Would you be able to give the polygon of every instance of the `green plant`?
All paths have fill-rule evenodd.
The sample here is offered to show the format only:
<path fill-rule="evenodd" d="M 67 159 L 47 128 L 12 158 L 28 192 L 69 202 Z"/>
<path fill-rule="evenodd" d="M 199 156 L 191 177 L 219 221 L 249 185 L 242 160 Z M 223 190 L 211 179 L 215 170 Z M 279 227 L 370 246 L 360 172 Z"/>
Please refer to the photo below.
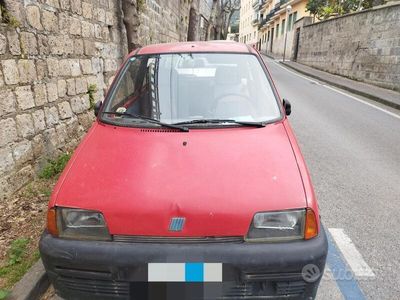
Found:
<path fill-rule="evenodd" d="M 47 165 L 43 168 L 39 175 L 40 178 L 49 179 L 54 177 L 61 173 L 65 167 L 71 157 L 71 153 L 62 153 L 57 159 L 53 160 L 48 160 L 48 161 Z"/>
<path fill-rule="evenodd" d="M 91 110 L 93 110 L 95 105 L 95 99 L 94 95 L 97 91 L 97 87 L 96 84 L 91 84 L 88 86 L 88 90 L 87 94 L 89 95 L 90 109 Z"/>
<path fill-rule="evenodd" d="M 363 9 L 367 9 L 377 5 L 383 4 L 383 0 L 378 0 L 374 2 L 373 0 L 312 0 L 308 0 L 306 7 L 306 11 L 308 11 L 318 19 L 321 20 L 327 19 L 333 16 L 338 15 L 342 15 L 357 11 Z"/>
<path fill-rule="evenodd" d="M 41 191 L 46 197 L 50 197 L 52 191 L 50 190 L 52 189 L 46 188 L 44 189 L 41 190 Z"/>
<path fill-rule="evenodd" d="M 21 23 L 7 10 L 5 6 L 1 5 L 0 6 L 0 11 L 2 18 L 6 24 L 10 25 L 11 27 L 16 28 L 21 26 Z"/>
<path fill-rule="evenodd" d="M 11 245 L 11 247 L 9 251 L 9 257 L 8 266 L 12 266 L 22 261 L 22 257 L 24 254 L 26 250 L 27 246 L 29 242 L 29 239 L 24 238 L 21 238 L 14 240 Z"/>
<path fill-rule="evenodd" d="M 146 6 L 146 0 L 137 0 L 137 11 L 140 12 L 144 11 Z"/>
<path fill-rule="evenodd" d="M 9 291 L 2 289 L 0 289 L 0 300 L 6 299 L 9 294 Z"/>
<path fill-rule="evenodd" d="M 33 264 L 39 259 L 40 255 L 39 251 L 29 252 L 27 247 L 30 239 L 23 238 L 19 238 L 13 242 L 8 253 L 7 264 L 1 267 L 0 268 L 0 276 L 4 285 L 0 289 L 0 300 L 6 298 L 9 293 L 8 290 L 12 288 L 24 275 Z"/>

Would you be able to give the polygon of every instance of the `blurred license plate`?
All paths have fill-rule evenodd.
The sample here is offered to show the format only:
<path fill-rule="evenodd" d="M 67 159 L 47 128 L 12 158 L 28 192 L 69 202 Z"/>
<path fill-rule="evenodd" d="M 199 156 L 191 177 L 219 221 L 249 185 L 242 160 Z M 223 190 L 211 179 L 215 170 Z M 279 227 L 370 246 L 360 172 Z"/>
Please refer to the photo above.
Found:
<path fill-rule="evenodd" d="M 194 263 L 148 263 L 148 282 L 222 282 L 222 277 L 223 272 L 222 267 L 222 263 Z"/>

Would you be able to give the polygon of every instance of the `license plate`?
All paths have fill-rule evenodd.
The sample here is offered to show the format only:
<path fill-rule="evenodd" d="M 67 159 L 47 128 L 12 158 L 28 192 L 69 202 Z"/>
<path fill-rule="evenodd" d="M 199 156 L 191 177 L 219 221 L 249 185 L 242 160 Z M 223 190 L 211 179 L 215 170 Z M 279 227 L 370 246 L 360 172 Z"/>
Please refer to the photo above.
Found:
<path fill-rule="evenodd" d="M 222 263 L 200 263 L 197 262 L 193 263 L 148 263 L 148 282 L 222 282 Z"/>

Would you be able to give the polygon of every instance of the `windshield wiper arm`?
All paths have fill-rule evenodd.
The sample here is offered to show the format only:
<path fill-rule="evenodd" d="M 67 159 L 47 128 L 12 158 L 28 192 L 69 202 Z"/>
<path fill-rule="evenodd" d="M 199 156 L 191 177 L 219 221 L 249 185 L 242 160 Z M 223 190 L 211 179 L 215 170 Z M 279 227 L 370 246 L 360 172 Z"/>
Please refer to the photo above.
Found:
<path fill-rule="evenodd" d="M 200 124 L 211 124 L 230 123 L 237 124 L 245 126 L 264 127 L 267 125 L 263 122 L 255 122 L 239 121 L 231 119 L 194 119 L 196 120 L 185 121 L 177 123 L 174 123 L 174 125 L 181 125 Z"/>
<path fill-rule="evenodd" d="M 188 132 L 190 130 L 186 127 L 179 126 L 179 124 L 170 124 L 159 121 L 159 120 L 144 116 L 130 113 L 124 112 L 109 112 L 105 111 L 107 112 L 102 112 L 102 114 L 109 114 L 119 116 L 126 116 L 132 118 L 138 119 L 145 120 L 158 125 L 165 127 L 176 129 L 180 130 L 184 132 Z"/>

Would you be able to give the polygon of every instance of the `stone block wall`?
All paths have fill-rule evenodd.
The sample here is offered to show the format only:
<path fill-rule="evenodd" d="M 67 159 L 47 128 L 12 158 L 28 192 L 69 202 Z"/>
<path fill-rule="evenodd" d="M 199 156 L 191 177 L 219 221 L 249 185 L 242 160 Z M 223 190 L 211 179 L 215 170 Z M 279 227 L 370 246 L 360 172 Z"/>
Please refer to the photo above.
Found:
<path fill-rule="evenodd" d="M 7 196 L 31 180 L 40 168 L 48 159 L 56 156 L 60 153 L 75 147 L 85 132 L 91 125 L 94 118 L 93 111 L 89 110 L 90 104 L 88 91 L 91 84 L 98 90 L 93 94 L 95 101 L 103 99 L 105 90 L 126 52 L 126 35 L 122 26 L 121 11 L 117 0 L 7 0 L 7 11 L 11 16 L 11 22 L 3 19 L 0 25 L 0 197 Z"/>
<path fill-rule="evenodd" d="M 127 52 L 126 32 L 122 20 L 121 0 L 5 0 L 7 13 L 12 17 L 0 19 L 0 198 L 6 197 L 33 179 L 48 159 L 74 148 L 91 125 L 94 119 L 94 113 L 90 110 L 89 87 L 95 86 L 94 101 L 103 100 L 106 89 Z M 190 0 L 142 0 L 139 10 L 140 24 L 139 29 L 140 45 L 155 43 L 186 41 L 189 21 Z M 209 13 L 209 0 L 202 0 L 202 15 Z"/>
<path fill-rule="evenodd" d="M 140 38 L 139 44 L 142 45 L 173 42 L 186 41 L 188 32 L 190 7 L 193 0 L 146 0 L 141 8 L 139 6 L 140 16 L 139 38 Z M 198 13 L 205 19 L 207 23 L 211 12 L 211 0 L 199 0 L 199 9 Z M 201 39 L 204 40 L 205 36 L 205 32 L 201 34 Z"/>
<path fill-rule="evenodd" d="M 190 0 L 146 0 L 142 8 L 139 8 L 140 14 L 139 38 L 140 38 L 139 44 L 142 45 L 171 42 L 184 41 L 187 39 L 187 34 L 189 22 Z"/>
<path fill-rule="evenodd" d="M 391 89 L 400 90 L 400 4 L 394 4 L 352 14 L 305 26 L 301 28 L 299 48 L 297 62 L 305 64 L 329 72 Z"/>

